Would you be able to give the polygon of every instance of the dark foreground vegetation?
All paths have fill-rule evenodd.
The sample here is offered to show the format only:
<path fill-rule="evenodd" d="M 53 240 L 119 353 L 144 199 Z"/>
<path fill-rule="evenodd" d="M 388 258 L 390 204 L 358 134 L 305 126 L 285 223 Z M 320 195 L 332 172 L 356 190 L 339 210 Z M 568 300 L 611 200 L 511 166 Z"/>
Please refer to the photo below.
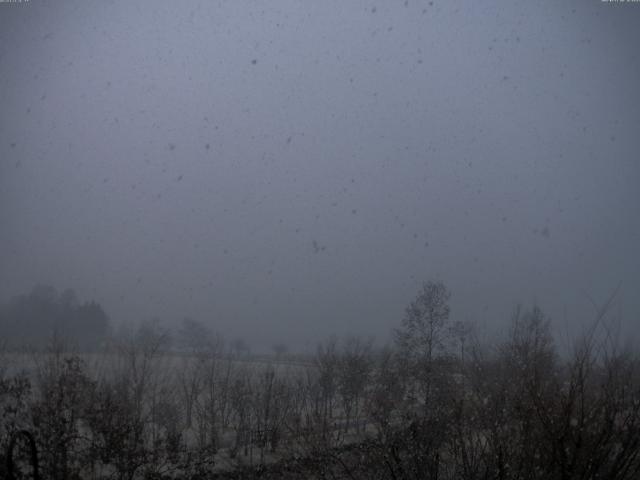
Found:
<path fill-rule="evenodd" d="M 177 478 L 452 479 L 640 479 L 640 361 L 634 353 L 619 348 L 603 309 L 583 336 L 575 341 L 571 353 L 558 355 L 547 320 L 540 309 L 516 310 L 504 338 L 491 345 L 480 344 L 469 325 L 449 321 L 448 291 L 442 284 L 429 282 L 409 306 L 392 347 L 380 351 L 362 339 L 330 340 L 320 345 L 314 358 L 302 361 L 249 362 L 229 353 L 215 337 L 205 335 L 192 324 L 180 354 L 168 350 L 164 333 L 154 328 L 103 347 L 102 353 L 92 355 L 69 352 L 53 341 L 46 352 L 23 354 L 6 352 L 0 364 L 0 478 L 8 478 L 6 451 L 13 437 L 16 478 L 25 478 L 30 469 L 28 441 L 14 434 L 22 429 L 34 434 L 42 479 L 114 478 L 119 480 Z"/>

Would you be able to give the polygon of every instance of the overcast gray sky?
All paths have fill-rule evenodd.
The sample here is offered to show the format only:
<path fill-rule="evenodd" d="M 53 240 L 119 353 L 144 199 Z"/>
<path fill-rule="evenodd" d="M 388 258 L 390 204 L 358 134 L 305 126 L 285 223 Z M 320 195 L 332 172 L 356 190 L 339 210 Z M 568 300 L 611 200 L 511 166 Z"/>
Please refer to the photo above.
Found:
<path fill-rule="evenodd" d="M 371 335 L 384 342 L 423 280 L 442 279 L 452 290 L 452 318 L 475 321 L 489 332 L 504 324 L 515 304 L 536 302 L 554 318 L 558 331 L 594 318 L 588 296 L 601 303 L 621 283 L 615 309 L 629 333 L 637 332 L 640 309 L 640 3 L 602 3 L 598 1 L 347 1 L 36 1 L 0 4 L 0 301 L 30 290 L 36 282 L 74 288 L 81 299 L 97 299 L 116 323 L 158 316 L 168 322 L 188 316 L 203 320 L 229 338 L 243 336 L 258 349 L 281 339 L 299 347 L 333 333 Z"/>

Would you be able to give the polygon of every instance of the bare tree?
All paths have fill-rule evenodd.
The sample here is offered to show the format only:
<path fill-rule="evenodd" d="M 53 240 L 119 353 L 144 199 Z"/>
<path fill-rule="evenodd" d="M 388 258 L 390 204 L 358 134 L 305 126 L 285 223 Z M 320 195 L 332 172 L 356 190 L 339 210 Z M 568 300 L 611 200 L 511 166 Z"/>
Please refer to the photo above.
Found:
<path fill-rule="evenodd" d="M 356 433 L 359 433 L 362 427 L 360 423 L 360 412 L 362 405 L 362 401 L 368 387 L 372 368 L 372 340 L 364 340 L 354 337 L 350 337 L 343 344 L 339 359 L 338 386 L 342 401 L 343 410 L 345 415 L 344 430 L 348 432 L 353 423 L 356 429 Z"/>
<path fill-rule="evenodd" d="M 434 359 L 437 354 L 443 352 L 448 331 L 446 327 L 449 319 L 450 311 L 449 303 L 450 293 L 443 283 L 430 281 L 424 283 L 416 298 L 411 302 L 407 308 L 400 328 L 395 331 L 396 344 L 404 360 L 407 371 L 411 373 L 418 386 L 422 391 L 425 407 L 428 405 L 430 397 L 433 392 L 432 386 L 434 379 Z"/>
<path fill-rule="evenodd" d="M 85 453 L 88 448 L 87 437 L 81 434 L 80 421 L 83 415 L 94 387 L 94 382 L 86 375 L 84 363 L 78 355 L 65 354 L 64 345 L 54 337 L 47 351 L 42 356 L 34 355 L 37 367 L 36 371 L 38 394 L 37 400 L 31 402 L 31 419 L 36 429 L 36 441 L 41 454 L 42 473 L 54 480 L 64 480 L 68 478 L 79 476 L 83 469 L 86 461 Z"/>
<path fill-rule="evenodd" d="M 177 332 L 178 345 L 188 353 L 198 353 L 205 352 L 210 349 L 212 345 L 216 342 L 216 337 L 210 328 L 202 322 L 185 316 L 181 322 L 180 326 Z"/>
<path fill-rule="evenodd" d="M 318 376 L 317 382 L 318 388 L 318 395 L 315 400 L 315 404 L 314 411 L 319 423 L 322 439 L 328 439 L 332 426 L 338 382 L 339 357 L 337 349 L 337 339 L 333 337 L 318 345 L 317 351 L 314 363 Z"/>
<path fill-rule="evenodd" d="M 454 344 L 454 348 L 459 352 L 461 369 L 464 369 L 466 349 L 470 340 L 474 334 L 474 326 L 472 323 L 464 321 L 456 321 L 450 326 L 448 334 Z"/>

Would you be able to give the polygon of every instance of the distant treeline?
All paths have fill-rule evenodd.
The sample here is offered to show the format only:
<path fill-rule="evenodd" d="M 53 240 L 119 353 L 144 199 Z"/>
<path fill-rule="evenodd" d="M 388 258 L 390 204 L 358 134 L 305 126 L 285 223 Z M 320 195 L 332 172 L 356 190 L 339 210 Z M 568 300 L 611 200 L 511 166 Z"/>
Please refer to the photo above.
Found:
<path fill-rule="evenodd" d="M 66 289 L 59 294 L 53 286 L 39 285 L 34 287 L 29 294 L 16 296 L 10 299 L 8 303 L 0 306 L 0 337 L 8 348 L 41 348 L 50 343 L 52 337 L 59 336 L 82 350 L 93 350 L 99 347 L 109 333 L 110 323 L 108 316 L 100 305 L 94 301 L 80 303 L 73 289 Z"/>

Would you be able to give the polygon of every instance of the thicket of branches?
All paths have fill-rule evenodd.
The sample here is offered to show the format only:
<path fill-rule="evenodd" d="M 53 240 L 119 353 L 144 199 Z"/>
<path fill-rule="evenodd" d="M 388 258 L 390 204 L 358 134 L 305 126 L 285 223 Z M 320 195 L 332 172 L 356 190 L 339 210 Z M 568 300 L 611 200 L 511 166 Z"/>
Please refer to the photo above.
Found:
<path fill-rule="evenodd" d="M 640 475 L 640 362 L 635 353 L 619 348 L 603 309 L 569 355 L 558 355 L 548 320 L 539 308 L 515 310 L 507 337 L 487 346 L 477 341 L 469 324 L 450 322 L 449 293 L 443 284 L 428 282 L 407 309 L 392 346 L 382 350 L 359 338 L 324 341 L 307 364 L 292 365 L 243 362 L 226 350 L 221 340 L 195 321 L 185 321 L 182 336 L 184 349 L 180 355 L 168 353 L 166 333 L 153 324 L 95 356 L 71 354 L 54 342 L 48 352 L 25 357 L 7 353 L 0 364 L 0 477 L 6 478 L 6 449 L 15 431 L 32 431 L 38 447 L 42 477 L 55 480 L 85 478 L 248 478 L 455 479 L 637 479 Z M 25 445 L 16 445 L 17 467 L 26 472 Z"/>

